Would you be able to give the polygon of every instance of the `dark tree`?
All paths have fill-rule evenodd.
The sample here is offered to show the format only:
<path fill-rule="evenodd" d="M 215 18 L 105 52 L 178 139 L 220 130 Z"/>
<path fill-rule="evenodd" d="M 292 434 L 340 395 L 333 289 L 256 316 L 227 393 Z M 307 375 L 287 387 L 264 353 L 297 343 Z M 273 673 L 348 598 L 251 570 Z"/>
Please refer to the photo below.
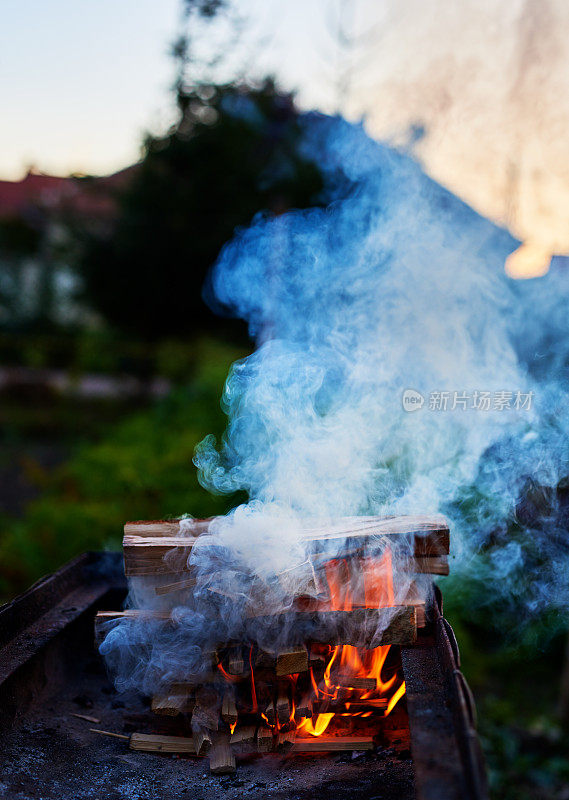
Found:
<path fill-rule="evenodd" d="M 202 285 L 223 244 L 230 239 L 236 227 L 246 225 L 259 210 L 277 214 L 293 207 L 305 207 L 315 203 L 323 186 L 318 168 L 299 154 L 300 121 L 291 96 L 279 91 L 270 79 L 260 86 L 196 86 L 178 89 L 179 121 L 166 137 L 146 139 L 142 161 L 134 170 L 127 188 L 118 198 L 118 213 L 112 229 L 85 238 L 82 263 L 89 303 L 117 328 L 148 339 L 191 334 L 198 330 L 224 327 L 202 300 Z"/>

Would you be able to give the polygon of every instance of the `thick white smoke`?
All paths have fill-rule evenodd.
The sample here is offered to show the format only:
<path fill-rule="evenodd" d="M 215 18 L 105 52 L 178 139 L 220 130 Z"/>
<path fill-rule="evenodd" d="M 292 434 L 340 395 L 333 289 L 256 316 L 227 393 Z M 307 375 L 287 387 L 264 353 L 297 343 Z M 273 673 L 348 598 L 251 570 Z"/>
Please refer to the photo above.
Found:
<path fill-rule="evenodd" d="M 260 345 L 253 355 L 232 367 L 222 401 L 230 421 L 220 450 L 209 437 L 199 448 L 196 459 L 203 484 L 214 491 L 247 490 L 254 504 L 307 515 L 323 515 L 445 512 L 453 523 L 454 570 L 462 570 L 499 530 L 505 532 L 483 578 L 497 581 L 499 592 L 519 591 L 529 609 L 568 602 L 567 557 L 557 485 L 568 474 L 567 369 L 569 341 L 567 315 L 568 279 L 559 269 L 536 281 L 517 283 L 505 277 L 504 260 L 517 244 L 509 234 L 488 222 L 428 178 L 411 159 L 369 139 L 362 128 L 339 119 L 310 115 L 305 120 L 307 154 L 317 160 L 334 188 L 328 208 L 293 212 L 275 219 L 259 218 L 250 228 L 238 232 L 222 253 L 211 279 L 216 298 L 247 320 Z M 527 502 L 528 486 L 548 487 L 547 527 L 542 510 L 529 521 L 520 518 L 520 504 Z M 547 563 L 520 583 L 526 561 L 523 542 L 529 538 Z M 402 407 L 402 394 L 410 388 L 425 397 L 423 408 L 411 414 Z M 429 409 L 443 398 L 447 392 L 447 409 Z M 480 400 L 488 392 L 490 409 Z"/>
<path fill-rule="evenodd" d="M 504 274 L 504 260 L 518 243 L 427 178 L 414 161 L 369 139 L 361 128 L 333 118 L 311 115 L 305 118 L 304 151 L 321 165 L 328 179 L 330 202 L 326 208 L 291 212 L 276 218 L 259 217 L 225 247 L 212 274 L 211 287 L 218 301 L 247 320 L 259 349 L 232 367 L 221 401 L 230 421 L 220 447 L 210 436 L 199 446 L 195 459 L 203 485 L 215 492 L 248 491 L 250 502 L 214 525 L 193 549 L 190 562 L 198 577 L 195 603 L 179 607 L 176 640 L 156 637 L 145 660 L 123 659 L 134 636 L 148 637 L 132 621 L 112 630 L 103 647 L 124 685 L 154 686 L 161 673 L 178 680 L 199 667 L 201 651 L 214 641 L 246 635 L 270 646 L 291 632 L 244 623 L 244 608 L 251 593 L 263 589 L 265 601 L 282 607 L 294 593 L 282 578 L 287 569 L 296 581 L 305 581 L 306 554 L 298 528 L 308 516 L 327 520 L 348 515 L 444 512 L 452 521 L 453 570 L 467 572 L 479 553 L 485 552 L 476 572 L 506 596 L 523 595 L 524 605 L 532 611 L 569 600 L 565 535 L 559 521 L 558 483 L 567 473 L 566 369 L 567 335 L 565 281 L 554 276 L 520 286 Z M 425 399 L 422 407 L 410 412 L 402 402 L 406 390 Z M 140 583 L 132 586 L 137 605 L 155 606 Z M 547 510 L 539 503 L 528 510 L 527 498 L 537 491 L 547 497 Z M 531 397 L 530 406 L 516 407 L 516 393 Z M 472 407 L 484 394 L 491 406 Z M 408 584 L 402 579 L 397 589 L 403 598 Z"/>

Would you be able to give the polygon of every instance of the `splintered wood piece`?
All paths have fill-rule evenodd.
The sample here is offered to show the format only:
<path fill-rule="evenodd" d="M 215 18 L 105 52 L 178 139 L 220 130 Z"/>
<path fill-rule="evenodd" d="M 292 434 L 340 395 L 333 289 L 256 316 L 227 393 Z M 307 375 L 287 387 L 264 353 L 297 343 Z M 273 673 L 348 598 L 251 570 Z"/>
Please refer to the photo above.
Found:
<path fill-rule="evenodd" d="M 237 723 L 238 715 L 235 700 L 232 692 L 226 691 L 223 698 L 221 713 L 222 720 L 230 725 Z"/>
<path fill-rule="evenodd" d="M 130 736 L 109 731 L 98 729 L 88 729 L 92 732 L 110 737 L 115 738 L 126 740 L 130 740 Z"/>
<path fill-rule="evenodd" d="M 216 736 L 209 753 L 210 772 L 213 774 L 230 774 L 235 772 L 236 766 L 235 757 L 230 746 L 230 738 L 228 734 L 224 734 Z"/>
<path fill-rule="evenodd" d="M 400 540 L 409 541 L 415 558 L 424 559 L 448 555 L 450 543 L 448 524 L 443 517 L 398 516 L 394 517 L 359 517 L 341 519 L 326 525 L 307 520 L 300 536 L 306 542 L 324 543 L 330 541 L 343 540 L 347 543 L 364 543 L 368 540 L 374 541 L 384 536 L 386 541 L 392 539 L 394 543 Z M 125 573 L 129 575 L 182 572 L 188 570 L 188 556 L 198 537 L 209 528 L 210 520 L 195 520 L 190 524 L 186 522 L 184 527 L 185 535 L 181 535 L 180 523 L 175 521 L 126 523 L 123 542 Z M 417 568 L 410 566 L 411 571 L 426 571 L 430 564 L 426 561 Z M 319 591 L 315 584 L 314 591 Z"/>
<path fill-rule="evenodd" d="M 280 725 L 284 724 L 290 720 L 291 710 L 288 692 L 284 687 L 280 687 L 276 702 L 276 716 Z"/>
<path fill-rule="evenodd" d="M 234 747 L 241 752 L 244 750 L 252 750 L 255 743 L 256 731 L 256 726 L 252 725 L 241 727 L 235 730 L 233 734 L 231 734 L 230 741 L 231 746 Z"/>
<path fill-rule="evenodd" d="M 195 701 L 192 695 L 187 693 L 176 694 L 170 693 L 154 695 L 151 702 L 151 711 L 156 714 L 164 716 L 176 716 L 180 714 L 191 713 L 195 705 Z"/>
<path fill-rule="evenodd" d="M 210 732 L 198 726 L 192 726 L 192 741 L 197 755 L 202 756 L 206 754 L 210 749 L 212 745 L 212 740 Z"/>
<path fill-rule="evenodd" d="M 286 651 L 281 651 L 277 654 L 276 663 L 276 676 L 282 676 L 308 671 L 308 653 L 305 646 L 300 646 Z"/>
<path fill-rule="evenodd" d="M 134 733 L 130 736 L 130 749 L 148 752 L 183 753 L 197 754 L 197 750 L 193 739 L 188 737 L 168 736 L 154 734 Z"/>
<path fill-rule="evenodd" d="M 161 596 L 194 587 L 196 584 L 196 578 L 187 578 L 185 579 L 155 587 L 155 595 Z"/>
<path fill-rule="evenodd" d="M 271 752 L 273 745 L 273 734 L 270 728 L 264 726 L 260 726 L 257 732 L 257 748 L 258 752 Z"/>
<path fill-rule="evenodd" d="M 297 738 L 291 749 L 291 753 L 302 753 L 319 752 L 373 750 L 374 744 L 373 737 L 357 736 L 346 736 L 336 737 L 321 735 L 323 736 L 312 738 Z"/>

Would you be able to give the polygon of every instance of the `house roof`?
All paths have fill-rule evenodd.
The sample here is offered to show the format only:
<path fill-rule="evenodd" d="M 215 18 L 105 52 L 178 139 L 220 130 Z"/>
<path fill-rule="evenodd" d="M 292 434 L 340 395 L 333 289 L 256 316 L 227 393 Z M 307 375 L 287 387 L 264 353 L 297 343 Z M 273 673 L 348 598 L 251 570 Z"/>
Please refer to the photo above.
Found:
<path fill-rule="evenodd" d="M 0 218 L 17 217 L 25 216 L 34 211 L 67 210 L 81 215 L 108 216 L 113 214 L 115 207 L 113 192 L 126 184 L 136 164 L 109 176 L 90 178 L 53 176 L 30 170 L 21 181 L 0 180 Z"/>

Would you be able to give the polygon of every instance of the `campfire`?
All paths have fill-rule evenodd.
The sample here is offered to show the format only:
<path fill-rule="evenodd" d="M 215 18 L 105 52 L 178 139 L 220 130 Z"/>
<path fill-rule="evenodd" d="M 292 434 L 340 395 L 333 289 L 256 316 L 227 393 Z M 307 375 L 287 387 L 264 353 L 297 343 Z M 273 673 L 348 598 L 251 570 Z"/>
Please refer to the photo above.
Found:
<path fill-rule="evenodd" d="M 448 574 L 449 530 L 443 517 L 349 517 L 326 524 L 305 520 L 296 532 L 306 558 L 269 577 L 248 574 L 238 559 L 229 560 L 216 531 L 221 519 L 126 523 L 123 543 L 125 572 L 130 582 L 130 607 L 126 611 L 99 611 L 96 620 L 96 638 L 120 684 L 121 676 L 144 675 L 141 688 L 152 693 L 152 709 L 157 719 L 157 733 L 132 733 L 129 745 L 134 749 L 208 756 L 212 773 L 230 773 L 236 769 L 236 758 L 258 753 L 313 753 L 372 750 L 380 743 L 409 742 L 400 648 L 414 645 L 426 625 L 432 574 Z M 202 547 L 208 559 L 193 557 Z"/>

